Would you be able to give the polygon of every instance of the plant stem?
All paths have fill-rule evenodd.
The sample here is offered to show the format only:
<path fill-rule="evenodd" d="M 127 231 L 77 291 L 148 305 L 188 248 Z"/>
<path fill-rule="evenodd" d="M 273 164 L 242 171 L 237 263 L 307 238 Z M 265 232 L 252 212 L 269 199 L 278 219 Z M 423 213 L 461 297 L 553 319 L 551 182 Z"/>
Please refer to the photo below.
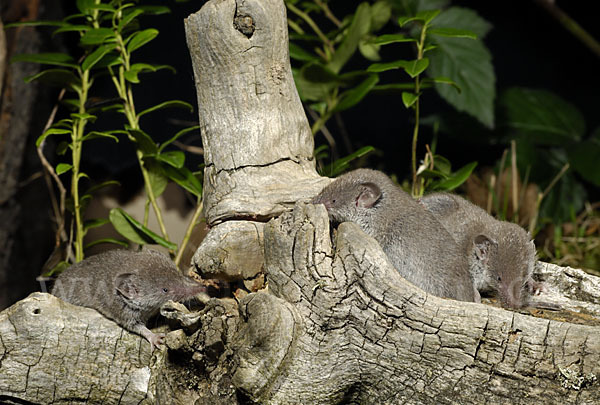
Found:
<path fill-rule="evenodd" d="M 326 17 L 335 24 L 338 28 L 342 26 L 342 24 L 338 18 L 333 14 L 327 4 L 320 0 L 315 0 L 315 2 L 323 11 Z"/>
<path fill-rule="evenodd" d="M 84 259 L 83 244 L 84 231 L 82 217 L 78 183 L 81 176 L 80 169 L 80 164 L 83 144 L 82 140 L 87 119 L 80 117 L 75 120 L 72 132 L 72 171 L 71 194 L 73 201 L 73 207 L 75 218 L 75 263 Z M 86 114 L 85 105 L 87 101 L 87 97 L 89 88 L 89 70 L 80 72 L 81 82 L 81 90 L 79 93 L 79 114 Z"/>
<path fill-rule="evenodd" d="M 309 15 L 305 13 L 301 10 L 296 7 L 292 4 L 286 1 L 286 5 L 288 9 L 301 18 L 309 25 L 325 45 L 329 48 L 332 53 L 336 51 L 335 50 L 331 42 L 323 33 Z"/>
<path fill-rule="evenodd" d="M 185 235 L 180 245 L 175 258 L 175 263 L 178 268 L 179 265 L 188 242 L 201 214 L 203 209 L 203 201 L 198 201 L 196 209 L 186 231 Z"/>
<path fill-rule="evenodd" d="M 124 73 L 130 69 L 130 56 L 122 37 L 119 32 L 116 37 L 123 60 L 123 64 L 119 68 L 118 77 L 116 77 L 114 71 L 110 68 L 110 72 L 114 84 L 120 97 L 125 100 L 124 110 L 129 126 L 135 130 L 140 130 L 139 122 L 135 110 L 135 105 L 131 85 L 127 83 Z M 163 237 L 169 242 L 169 239 L 160 208 L 153 190 L 148 171 L 144 166 L 143 153 L 140 149 L 136 149 L 136 154 L 139 166 L 143 177 L 146 193 L 155 213 L 157 221 Z M 145 215 L 144 222 L 144 226 L 147 226 L 148 215 Z M 131 136 L 130 140 L 135 141 Z"/>
<path fill-rule="evenodd" d="M 559 7 L 555 5 L 553 1 L 543 0 L 533 0 L 544 8 L 566 28 L 595 54 L 600 57 L 600 43 L 582 27 Z"/>
<path fill-rule="evenodd" d="M 420 90 L 420 74 L 415 77 L 415 93 L 417 97 L 414 105 L 415 107 L 415 123 L 413 131 L 412 148 L 412 154 L 411 158 L 412 164 L 412 195 L 415 197 L 421 196 L 422 192 L 421 188 L 418 183 L 417 176 L 417 160 L 416 153 L 420 120 L 420 100 L 419 96 Z M 419 42 L 417 44 L 417 60 L 423 59 L 425 41 L 427 26 L 425 23 L 422 28 Z"/>

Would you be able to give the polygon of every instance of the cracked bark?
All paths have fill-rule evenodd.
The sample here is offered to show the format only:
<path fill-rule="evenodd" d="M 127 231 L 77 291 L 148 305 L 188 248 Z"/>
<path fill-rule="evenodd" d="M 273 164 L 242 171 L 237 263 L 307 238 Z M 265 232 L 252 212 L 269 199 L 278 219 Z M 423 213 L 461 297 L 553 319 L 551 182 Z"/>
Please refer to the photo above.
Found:
<path fill-rule="evenodd" d="M 202 272 L 231 280 L 247 279 L 262 271 L 267 277 L 269 289 L 248 295 L 240 301 L 211 299 L 201 312 L 188 312 L 175 304 L 163 309 L 163 314 L 182 328 L 167 334 L 167 348 L 150 353 L 148 344 L 142 337 L 128 333 L 93 310 L 75 307 L 46 294 L 37 293 L 0 313 L 0 403 L 130 403 L 163 404 L 195 403 L 228 404 L 253 402 L 269 404 L 402 403 L 475 403 L 599 403 L 599 384 L 593 380 L 600 371 L 600 280 L 581 271 L 539 263 L 534 275 L 546 282 L 548 291 L 538 299 L 559 302 L 571 316 L 559 320 L 533 316 L 549 316 L 543 311 L 512 312 L 488 305 L 454 301 L 431 296 L 402 279 L 374 240 L 350 223 L 340 225 L 332 238 L 325 208 L 297 202 L 316 194 L 329 180 L 317 177 L 312 159 L 312 139 L 290 76 L 284 6 L 282 0 L 212 0 L 186 21 L 187 38 L 194 65 L 206 159 L 205 204 L 208 223 L 214 225 L 193 260 Z M 267 224 L 238 220 L 242 218 L 270 219 Z"/>

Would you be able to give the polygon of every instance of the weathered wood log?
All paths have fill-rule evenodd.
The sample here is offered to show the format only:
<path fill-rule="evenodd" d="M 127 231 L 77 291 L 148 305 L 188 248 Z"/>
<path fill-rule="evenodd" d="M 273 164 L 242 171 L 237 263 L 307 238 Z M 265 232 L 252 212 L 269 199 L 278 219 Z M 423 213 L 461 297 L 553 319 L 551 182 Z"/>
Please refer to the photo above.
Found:
<path fill-rule="evenodd" d="M 207 2 L 201 10 L 186 19 L 186 35 L 194 70 L 205 159 L 204 206 L 208 224 L 214 224 L 233 217 L 271 217 L 291 208 L 297 200 L 315 195 L 328 181 L 317 175 L 313 156 L 314 144 L 312 135 L 293 80 L 289 58 L 286 11 L 282 0 L 243 1 L 225 0 Z"/>
<path fill-rule="evenodd" d="M 326 211 L 322 206 L 300 205 L 291 213 L 287 213 L 269 223 L 265 230 L 265 262 L 270 294 L 252 294 L 242 301 L 246 323 L 240 338 L 243 342 L 237 350 L 240 364 L 234 375 L 234 384 L 259 403 L 288 404 L 290 397 L 299 403 L 328 404 L 347 402 L 366 404 L 375 403 L 522 403 L 526 402 L 555 403 L 597 403 L 600 399 L 600 387 L 595 381 L 600 372 L 600 317 L 582 325 L 539 318 L 482 304 L 459 302 L 429 295 L 401 278 L 376 242 L 351 223 L 340 224 L 332 245 Z M 575 308 L 582 303 L 569 301 L 569 295 L 580 298 L 584 293 L 588 312 L 597 315 L 600 308 L 600 279 L 579 271 L 547 265 L 538 267 L 535 273 L 545 275 L 548 289 L 557 292 L 572 275 L 573 280 L 561 299 L 565 306 Z"/>
<path fill-rule="evenodd" d="M 189 403 L 234 404 L 240 401 L 272 404 L 399 403 L 572 403 L 591 404 L 600 401 L 600 387 L 596 380 L 600 370 L 600 280 L 581 271 L 549 265 L 537 266 L 535 276 L 546 280 L 548 292 L 538 298 L 558 302 L 575 315 L 567 322 L 532 316 L 552 317 L 543 311 L 510 312 L 490 305 L 459 302 L 431 296 L 401 278 L 375 241 L 350 222 L 339 226 L 332 240 L 325 208 L 299 202 L 290 212 L 291 204 L 316 194 L 328 181 L 315 175 L 311 140 L 288 68 L 284 5 L 281 0 L 212 0 L 187 21 L 187 35 L 195 71 L 207 159 L 205 198 L 208 222 L 223 231 L 207 238 L 212 246 L 198 252 L 196 261 L 217 274 L 220 262 L 231 270 L 244 265 L 243 256 L 251 251 L 253 267 L 264 266 L 269 288 L 246 296 L 239 302 L 212 299 L 201 312 L 188 312 L 175 304 L 163 309 L 163 314 L 183 329 L 169 333 L 166 348 L 150 354 L 148 343 L 141 337 L 131 334 L 92 310 L 74 307 L 46 294 L 35 294 L 0 313 L 0 402 L 13 403 L 137 403 L 156 404 Z M 276 215 L 269 223 L 240 225 L 231 219 L 254 218 L 263 222 Z M 255 246 L 265 249 L 262 263 Z M 249 277 L 240 269 L 235 277 Z"/>

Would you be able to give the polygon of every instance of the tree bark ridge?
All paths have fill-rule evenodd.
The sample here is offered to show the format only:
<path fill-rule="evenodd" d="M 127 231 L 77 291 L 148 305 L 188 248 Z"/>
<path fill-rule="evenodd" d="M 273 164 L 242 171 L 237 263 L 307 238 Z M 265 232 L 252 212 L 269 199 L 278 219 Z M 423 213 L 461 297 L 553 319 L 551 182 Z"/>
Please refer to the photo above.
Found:
<path fill-rule="evenodd" d="M 561 370 L 570 368 L 579 376 L 591 379 L 600 372 L 600 343 L 598 327 L 571 324 L 538 318 L 486 305 L 449 300 L 429 295 L 402 279 L 390 263 L 375 240 L 363 233 L 354 223 L 340 224 L 333 246 L 330 240 L 327 213 L 321 206 L 297 205 L 294 211 L 270 222 L 265 229 L 265 260 L 270 292 L 295 308 L 300 317 L 293 327 L 297 330 L 279 367 L 273 367 L 269 380 L 259 389 L 249 381 L 236 380 L 238 386 L 262 403 L 282 404 L 288 402 L 325 404 L 351 400 L 361 403 L 516 403 L 530 402 L 561 403 L 568 401 L 591 403 L 600 399 L 597 383 L 577 390 L 562 388 Z M 271 328 L 254 321 L 260 329 L 253 332 L 263 338 L 270 336 Z M 261 317 L 261 311 L 253 311 L 251 315 Z M 244 351 L 238 351 L 239 356 L 244 360 Z"/>

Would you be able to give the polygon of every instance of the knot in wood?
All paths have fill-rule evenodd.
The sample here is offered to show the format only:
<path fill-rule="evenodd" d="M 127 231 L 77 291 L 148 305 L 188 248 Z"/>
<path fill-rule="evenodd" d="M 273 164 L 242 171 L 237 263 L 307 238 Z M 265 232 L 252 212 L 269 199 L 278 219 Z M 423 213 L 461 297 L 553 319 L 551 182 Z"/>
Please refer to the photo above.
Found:
<path fill-rule="evenodd" d="M 252 17 L 248 15 L 239 15 L 234 18 L 234 27 L 244 35 L 249 38 L 253 35 L 255 28 L 254 22 Z"/>

